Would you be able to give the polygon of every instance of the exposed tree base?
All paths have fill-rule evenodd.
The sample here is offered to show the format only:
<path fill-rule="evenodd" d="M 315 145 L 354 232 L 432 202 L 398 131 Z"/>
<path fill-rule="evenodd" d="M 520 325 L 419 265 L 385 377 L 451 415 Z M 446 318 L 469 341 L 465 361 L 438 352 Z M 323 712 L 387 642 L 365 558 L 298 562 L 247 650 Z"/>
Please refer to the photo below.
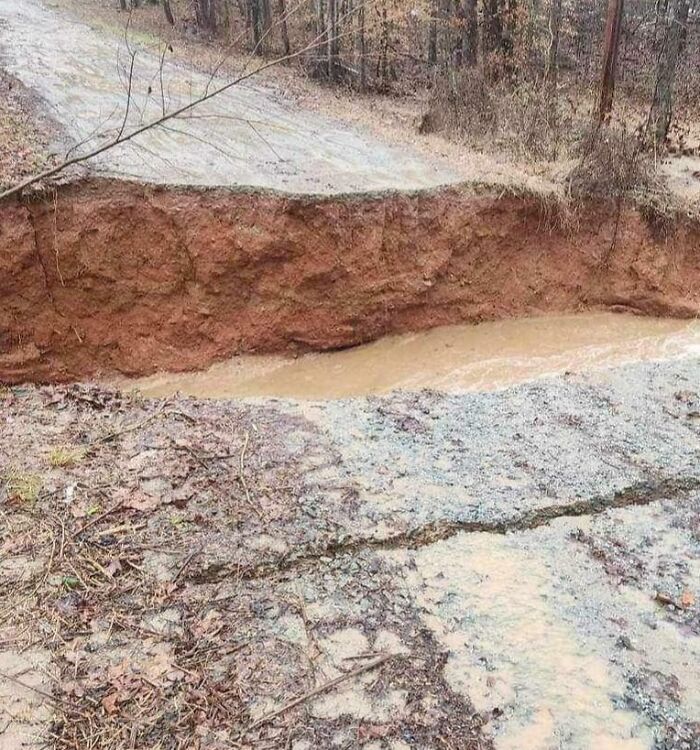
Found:
<path fill-rule="evenodd" d="M 429 193 L 338 198 L 294 197 L 274 194 L 168 188 L 95 180 L 67 186 L 38 199 L 8 201 L 0 207 L 0 380 L 53 382 L 117 372 L 141 376 L 158 370 L 194 370 L 237 353 L 320 350 L 352 346 L 384 335 L 452 323 L 591 309 L 622 309 L 643 314 L 692 317 L 700 313 L 700 225 L 682 222 L 665 236 L 636 209 L 599 203 L 583 206 L 576 227 L 561 228 L 537 198 L 498 197 L 454 189 Z"/>

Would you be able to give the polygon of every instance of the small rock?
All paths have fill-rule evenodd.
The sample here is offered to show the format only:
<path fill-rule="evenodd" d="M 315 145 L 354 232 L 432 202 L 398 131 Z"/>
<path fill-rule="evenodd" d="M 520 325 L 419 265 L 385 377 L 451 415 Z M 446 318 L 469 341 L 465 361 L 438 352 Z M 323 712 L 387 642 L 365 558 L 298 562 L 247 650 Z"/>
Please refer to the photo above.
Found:
<path fill-rule="evenodd" d="M 634 650 L 632 643 L 628 636 L 622 635 L 617 639 L 616 644 L 620 648 L 628 650 Z"/>

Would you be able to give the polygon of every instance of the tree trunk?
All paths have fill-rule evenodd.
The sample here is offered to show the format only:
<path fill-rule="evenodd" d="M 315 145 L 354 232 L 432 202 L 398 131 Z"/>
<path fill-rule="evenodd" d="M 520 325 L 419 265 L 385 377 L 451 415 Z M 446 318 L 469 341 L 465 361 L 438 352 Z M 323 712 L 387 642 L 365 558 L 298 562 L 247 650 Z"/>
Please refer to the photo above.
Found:
<path fill-rule="evenodd" d="M 206 26 L 209 32 L 214 33 L 217 27 L 217 21 L 215 0 L 203 0 L 205 7 Z"/>
<path fill-rule="evenodd" d="M 287 58 L 291 54 L 291 50 L 288 30 L 287 19 L 286 4 L 285 0 L 278 0 L 278 10 L 280 17 L 280 31 L 284 54 Z"/>
<path fill-rule="evenodd" d="M 338 54 L 337 21 L 337 0 L 328 0 L 327 15 L 327 46 L 328 68 L 328 78 L 331 80 L 336 80 L 338 73 Z"/>
<path fill-rule="evenodd" d="M 195 14 L 198 27 L 210 33 L 214 33 L 216 30 L 217 22 L 216 13 L 215 0 L 196 0 L 195 5 Z"/>
<path fill-rule="evenodd" d="M 666 32 L 658 63 L 655 89 L 648 121 L 647 131 L 649 136 L 657 146 L 665 140 L 671 123 L 673 106 L 673 86 L 683 38 L 683 31 L 687 26 L 689 10 L 689 0 L 672 0 L 666 22 Z"/>
<path fill-rule="evenodd" d="M 259 54 L 262 41 L 262 12 L 260 0 L 249 0 L 249 15 L 253 41 L 254 51 Z"/>
<path fill-rule="evenodd" d="M 518 36 L 518 0 L 507 0 L 507 7 L 505 15 L 505 34 L 503 34 L 502 45 L 503 54 L 507 57 L 512 57 L 514 52 Z"/>
<path fill-rule="evenodd" d="M 388 88 L 388 74 L 389 70 L 388 63 L 389 37 L 389 26 L 386 0 L 383 1 L 381 15 L 382 21 L 381 28 L 382 26 L 381 46 L 380 55 L 378 61 L 378 74 L 381 73 L 382 88 L 385 92 Z"/>
<path fill-rule="evenodd" d="M 482 44 L 484 55 L 486 55 L 502 48 L 503 44 L 503 30 L 501 14 L 501 10 L 499 6 L 499 0 L 483 0 L 484 25 L 483 26 L 483 42 Z"/>
<path fill-rule="evenodd" d="M 549 26 L 550 44 L 548 49 L 546 75 L 547 83 L 551 92 L 556 93 L 558 78 L 558 53 L 560 40 L 561 18 L 561 6 L 562 0 L 550 0 Z"/>
<path fill-rule="evenodd" d="M 431 7 L 431 13 L 429 25 L 428 54 L 428 62 L 433 65 L 437 63 L 438 57 L 438 28 L 439 0 L 433 0 Z"/>
<path fill-rule="evenodd" d="M 172 26 L 174 26 L 175 22 L 170 3 L 170 0 L 163 0 L 163 7 L 165 16 L 168 23 Z"/>
<path fill-rule="evenodd" d="M 538 27 L 540 6 L 540 0 L 528 0 L 527 5 L 528 9 L 527 14 L 528 19 L 526 33 L 526 45 L 530 60 L 535 59 L 537 53 L 536 48 L 536 43 Z"/>
<path fill-rule="evenodd" d="M 476 65 L 478 54 L 478 27 L 477 0 L 464 0 L 463 6 L 463 18 L 464 26 L 462 36 L 462 60 L 465 65 L 472 67 Z"/>
<path fill-rule="evenodd" d="M 609 119 L 613 104 L 619 46 L 621 35 L 624 7 L 624 0 L 608 0 L 608 5 L 605 34 L 604 60 L 598 120 L 599 125 L 605 122 Z"/>
<path fill-rule="evenodd" d="M 127 9 L 127 4 L 126 0 L 120 0 L 120 8 L 122 11 L 126 11 Z"/>
<path fill-rule="evenodd" d="M 324 7 L 324 0 L 317 0 L 316 27 L 317 37 L 319 37 L 326 32 L 325 12 Z"/>
<path fill-rule="evenodd" d="M 263 25 L 265 33 L 269 33 L 272 27 L 272 10 L 270 0 L 261 0 L 262 6 L 262 11 Z"/>
<path fill-rule="evenodd" d="M 366 89 L 366 42 L 365 19 L 365 11 L 364 0 L 361 0 L 362 4 L 359 10 L 359 17 L 358 19 L 359 27 L 360 79 L 360 86 L 363 93 Z"/>
<path fill-rule="evenodd" d="M 654 37 L 655 42 L 658 42 L 660 33 L 662 29 L 665 29 L 665 20 L 668 8 L 668 0 L 656 0 L 655 16 Z"/>

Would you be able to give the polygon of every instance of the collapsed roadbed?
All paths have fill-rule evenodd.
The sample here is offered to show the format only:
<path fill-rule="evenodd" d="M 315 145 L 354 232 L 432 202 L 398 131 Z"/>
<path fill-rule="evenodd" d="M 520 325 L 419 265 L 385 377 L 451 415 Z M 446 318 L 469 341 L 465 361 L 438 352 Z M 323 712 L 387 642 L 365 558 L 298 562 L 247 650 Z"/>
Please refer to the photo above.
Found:
<path fill-rule="evenodd" d="M 447 395 L 428 392 L 332 402 L 145 400 L 87 386 L 15 387 L 2 393 L 0 515 L 0 712 L 10 738 L 60 747 L 230 747 L 512 748 L 696 748 L 700 739 L 700 576 L 700 361 L 686 360 L 547 380 L 492 394 Z"/>
<path fill-rule="evenodd" d="M 180 188 L 92 179 L 59 187 L 39 197 L 8 201 L 0 206 L 0 382 L 57 382 L 116 372 L 139 376 L 159 370 L 193 370 L 238 353 L 320 350 L 351 346 L 393 332 L 413 331 L 443 324 L 554 312 L 604 309 L 693 318 L 700 310 L 700 226 L 690 221 L 661 226 L 638 208 L 590 202 L 566 222 L 537 197 L 505 195 L 473 186 L 407 194 L 391 193 L 326 197 L 221 189 Z"/>

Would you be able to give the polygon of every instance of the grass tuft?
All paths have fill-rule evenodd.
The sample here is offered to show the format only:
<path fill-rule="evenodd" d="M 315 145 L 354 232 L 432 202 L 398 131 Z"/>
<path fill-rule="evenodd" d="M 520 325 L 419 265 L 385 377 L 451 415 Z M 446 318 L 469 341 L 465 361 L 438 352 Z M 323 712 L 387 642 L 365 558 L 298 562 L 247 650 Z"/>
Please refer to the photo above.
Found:
<path fill-rule="evenodd" d="M 36 501 L 40 492 L 42 485 L 42 480 L 40 476 L 35 474 L 22 472 L 11 468 L 3 477 L 9 497 L 18 499 L 23 502 L 30 503 Z"/>
<path fill-rule="evenodd" d="M 87 453 L 87 449 L 83 447 L 62 446 L 53 448 L 49 456 L 49 462 L 52 467 L 57 468 L 62 468 L 74 466 L 82 461 L 85 457 Z"/>

